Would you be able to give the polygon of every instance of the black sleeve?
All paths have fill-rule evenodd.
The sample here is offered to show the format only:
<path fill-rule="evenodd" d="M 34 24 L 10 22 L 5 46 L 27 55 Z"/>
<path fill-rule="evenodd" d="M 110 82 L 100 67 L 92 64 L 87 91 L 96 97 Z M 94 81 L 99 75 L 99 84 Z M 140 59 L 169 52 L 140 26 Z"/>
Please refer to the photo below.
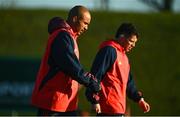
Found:
<path fill-rule="evenodd" d="M 51 61 L 54 61 L 50 63 L 52 63 L 56 65 L 62 71 L 66 74 L 71 75 L 73 79 L 77 81 L 81 84 L 83 84 L 88 85 L 89 81 L 89 78 L 85 76 L 85 72 L 86 73 L 83 68 L 74 52 L 74 44 L 73 40 L 70 35 L 66 32 L 60 32 L 54 40 L 52 44 L 51 51 Z"/>
<path fill-rule="evenodd" d="M 98 80 L 100 82 L 108 69 L 111 68 L 111 67 L 115 61 L 117 57 L 117 55 L 116 51 L 113 47 L 109 46 L 107 46 L 103 48 L 99 50 L 99 51 L 96 56 L 91 69 L 91 72 Z"/>
<path fill-rule="evenodd" d="M 142 96 L 142 93 L 138 91 L 135 85 L 134 78 L 133 80 L 132 74 L 133 73 L 129 72 L 129 76 L 127 86 L 126 93 L 127 91 L 127 96 L 131 99 L 136 102 L 138 102 Z"/>

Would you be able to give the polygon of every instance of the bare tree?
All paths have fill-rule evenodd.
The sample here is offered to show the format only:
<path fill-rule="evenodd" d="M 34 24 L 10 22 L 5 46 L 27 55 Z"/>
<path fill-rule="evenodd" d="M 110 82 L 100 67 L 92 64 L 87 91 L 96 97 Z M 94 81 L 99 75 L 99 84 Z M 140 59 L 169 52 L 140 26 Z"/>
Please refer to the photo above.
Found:
<path fill-rule="evenodd" d="M 16 2 L 18 1 L 14 0 L 0 0 L 0 8 L 8 8 L 6 9 L 11 8 L 15 8 L 16 6 Z"/>
<path fill-rule="evenodd" d="M 150 6 L 159 11 L 164 12 L 172 12 L 172 7 L 174 0 L 139 0 L 146 4 Z"/>
<path fill-rule="evenodd" d="M 101 0 L 101 4 L 100 2 L 101 6 L 101 8 L 104 10 L 109 10 L 109 0 Z"/>

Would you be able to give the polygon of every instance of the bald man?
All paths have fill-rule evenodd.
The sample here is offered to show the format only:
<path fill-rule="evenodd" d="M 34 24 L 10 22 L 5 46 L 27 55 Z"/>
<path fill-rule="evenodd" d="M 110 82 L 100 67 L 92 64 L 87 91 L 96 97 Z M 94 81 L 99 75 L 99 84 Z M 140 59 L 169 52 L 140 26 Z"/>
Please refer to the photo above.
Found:
<path fill-rule="evenodd" d="M 77 41 L 77 38 L 88 29 L 88 25 L 90 24 L 91 18 L 90 11 L 89 13 L 88 9 L 82 6 L 74 6 L 69 12 L 68 17 L 66 21 L 59 17 L 55 17 L 50 20 L 48 26 L 48 31 L 50 35 L 48 41 L 44 56 L 43 56 L 39 71 L 37 77 L 34 88 L 32 96 L 32 104 L 38 108 L 38 115 L 45 116 L 70 116 L 77 115 L 77 106 L 78 100 L 77 95 L 78 91 L 79 83 L 87 87 L 92 89 L 95 93 L 99 91 L 100 87 L 97 82 L 97 79 L 93 75 L 88 72 L 85 72 L 82 66 L 79 61 L 79 53 Z"/>

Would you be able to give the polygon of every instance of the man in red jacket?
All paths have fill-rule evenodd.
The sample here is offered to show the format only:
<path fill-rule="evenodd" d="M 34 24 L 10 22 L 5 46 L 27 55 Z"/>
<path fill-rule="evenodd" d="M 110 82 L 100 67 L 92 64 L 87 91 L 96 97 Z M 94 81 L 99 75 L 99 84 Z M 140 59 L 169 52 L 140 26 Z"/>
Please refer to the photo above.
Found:
<path fill-rule="evenodd" d="M 88 99 L 92 104 L 98 115 L 103 115 L 101 116 L 108 115 L 115 115 L 120 116 L 125 114 L 126 104 L 126 95 L 131 99 L 138 103 L 141 108 L 142 108 L 144 112 L 149 112 L 150 108 L 149 104 L 145 101 L 142 95 L 137 89 L 130 70 L 130 66 L 128 58 L 125 53 L 128 52 L 133 48 L 135 47 L 135 44 L 138 40 L 138 34 L 136 28 L 130 23 L 123 23 L 119 28 L 117 31 L 115 38 L 104 42 L 100 45 L 100 49 L 97 54 L 94 61 L 91 69 L 91 73 L 97 78 L 101 85 L 101 90 L 99 93 L 99 101 L 97 97 L 90 88 L 87 88 L 86 93 L 86 95 Z"/>
<path fill-rule="evenodd" d="M 40 67 L 35 84 L 32 96 L 32 104 L 38 108 L 38 115 L 45 116 L 57 116 L 64 115 L 62 116 L 71 115 L 77 115 L 77 106 L 78 100 L 77 95 L 78 91 L 79 83 L 84 85 L 87 87 L 91 88 L 94 92 L 98 92 L 100 90 L 100 86 L 97 82 L 97 79 L 93 75 L 88 72 L 85 72 L 82 66 L 79 61 L 79 52 L 78 48 L 77 39 L 81 34 L 87 30 L 90 23 L 91 17 L 90 13 L 86 7 L 80 6 L 74 6 L 69 12 L 68 17 L 66 21 L 58 17 L 52 18 L 49 23 L 48 27 L 49 37 L 45 53 L 42 59 Z"/>

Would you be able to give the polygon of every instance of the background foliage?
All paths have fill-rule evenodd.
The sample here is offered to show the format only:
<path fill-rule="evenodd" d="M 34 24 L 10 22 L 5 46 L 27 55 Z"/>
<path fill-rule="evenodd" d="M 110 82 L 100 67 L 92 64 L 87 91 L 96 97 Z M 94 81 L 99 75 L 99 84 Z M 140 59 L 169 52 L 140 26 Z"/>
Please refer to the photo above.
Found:
<path fill-rule="evenodd" d="M 80 53 L 80 60 L 86 70 L 90 69 L 91 64 L 98 49 L 98 45 L 103 41 L 109 38 L 113 38 L 117 28 L 123 22 L 130 22 L 134 23 L 137 27 L 140 33 L 140 37 L 135 49 L 130 53 L 128 54 L 131 64 L 131 66 L 134 76 L 138 88 L 142 90 L 146 99 L 151 105 L 151 113 L 143 114 L 136 104 L 131 101 L 128 101 L 131 108 L 132 115 L 180 115 L 180 94 L 178 89 L 180 82 L 180 62 L 179 64 L 180 56 L 179 52 L 180 50 L 180 40 L 178 36 L 180 33 L 180 15 L 178 14 L 163 13 L 145 14 L 110 12 L 96 12 L 92 11 L 92 21 L 87 32 L 80 37 L 78 41 L 79 45 Z M 0 58 L 12 58 L 35 59 L 40 60 L 43 54 L 45 49 L 48 36 L 47 30 L 47 26 L 48 22 L 52 17 L 57 16 L 61 16 L 62 18 L 66 18 L 67 11 L 51 10 L 0 10 Z M 83 94 L 83 89 L 80 93 L 80 109 L 90 111 L 90 105 L 86 100 Z M 32 78 L 34 81 L 35 79 L 33 76 Z M 31 114 L 35 113 L 33 110 Z M 20 108 L 20 112 L 22 111 Z"/>

